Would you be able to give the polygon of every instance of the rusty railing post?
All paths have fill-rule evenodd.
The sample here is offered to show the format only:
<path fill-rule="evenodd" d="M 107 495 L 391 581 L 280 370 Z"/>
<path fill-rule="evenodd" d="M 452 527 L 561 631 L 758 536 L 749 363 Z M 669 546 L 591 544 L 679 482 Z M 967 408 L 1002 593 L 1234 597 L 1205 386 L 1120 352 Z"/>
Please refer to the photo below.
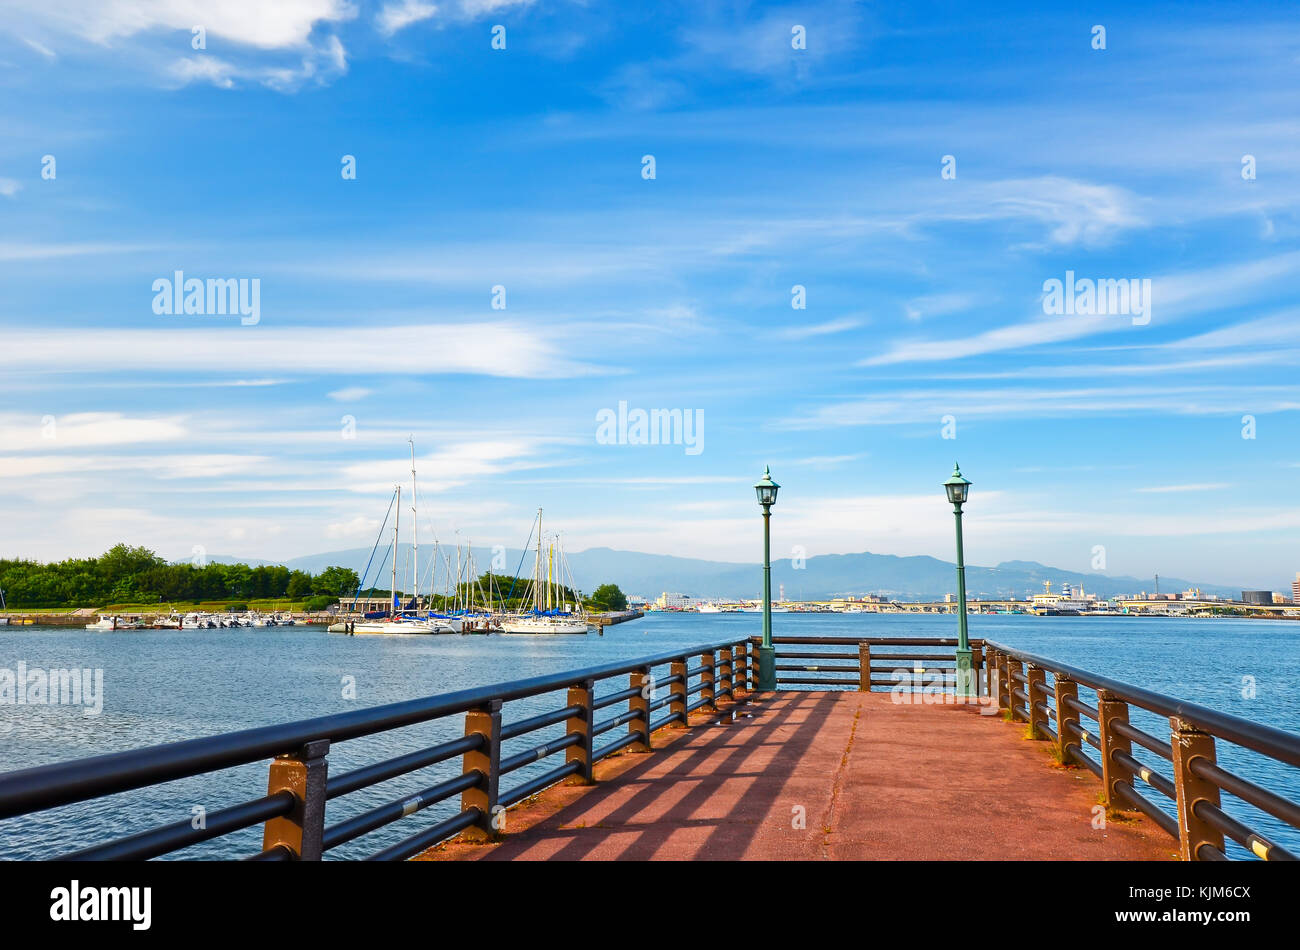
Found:
<path fill-rule="evenodd" d="M 478 708 L 466 712 L 464 735 L 481 735 L 482 741 L 478 748 L 467 751 L 462 757 L 462 774 L 477 772 L 482 776 L 478 784 L 464 791 L 461 800 L 461 811 L 476 809 L 479 813 L 474 825 L 466 829 L 465 835 L 468 840 L 483 841 L 495 836 L 499 829 L 496 811 L 498 806 L 501 718 L 502 699 L 493 699 Z"/>
<path fill-rule="evenodd" d="M 669 705 L 670 714 L 680 717 L 675 724 L 678 727 L 685 728 L 687 724 L 687 714 L 686 710 L 687 702 L 687 672 L 688 666 L 687 659 L 684 657 L 673 661 L 670 665 L 670 676 L 680 676 L 680 681 L 670 685 L 672 699 Z"/>
<path fill-rule="evenodd" d="M 1216 807 L 1220 805 L 1220 789 L 1212 782 L 1194 774 L 1190 766 L 1198 758 L 1211 765 L 1216 763 L 1215 741 L 1213 736 L 1198 729 L 1188 722 L 1177 717 L 1170 717 L 1173 773 L 1176 792 L 1181 859 L 1189 861 L 1201 860 L 1199 853 L 1202 846 L 1208 844 L 1222 852 L 1225 844 L 1223 833 L 1198 816 L 1194 808 L 1198 802 L 1206 802 Z"/>
<path fill-rule="evenodd" d="M 869 642 L 863 640 L 858 642 L 859 678 L 859 692 L 871 692 L 871 669 L 870 646 Z"/>
<path fill-rule="evenodd" d="M 718 695 L 725 695 L 731 702 L 735 702 L 733 679 L 732 652 L 730 646 L 720 649 L 718 659 L 718 674 L 719 684 Z"/>
<path fill-rule="evenodd" d="M 990 648 L 984 648 L 984 664 L 983 679 L 985 704 L 997 703 L 997 671 L 1000 660 L 997 651 Z"/>
<path fill-rule="evenodd" d="M 292 860 L 315 861 L 321 860 L 326 798 L 329 740 L 315 740 L 307 743 L 296 752 L 278 756 L 271 762 L 268 779 L 268 796 L 289 790 L 295 798 L 294 805 L 288 814 L 270 819 L 264 825 L 263 852 L 280 846 L 288 851 Z"/>
<path fill-rule="evenodd" d="M 635 753 L 647 753 L 651 751 L 650 734 L 650 701 L 651 685 L 650 668 L 643 667 L 638 671 L 631 673 L 629 679 L 629 687 L 639 689 L 638 694 L 629 699 L 629 712 L 639 711 L 641 715 L 628 722 L 628 730 L 630 734 L 639 734 L 640 738 L 628 746 L 629 751 Z"/>
<path fill-rule="evenodd" d="M 715 680 L 714 652 L 710 651 L 699 655 L 702 665 L 700 699 L 705 701 L 700 708 L 709 711 L 716 711 L 715 690 L 714 686 Z"/>
<path fill-rule="evenodd" d="M 1040 726 L 1050 726 L 1048 714 L 1037 705 L 1045 698 L 1045 670 L 1031 663 L 1027 668 L 1027 682 L 1026 687 L 1028 720 L 1030 729 L 1030 739 L 1037 740 L 1044 738 L 1040 732 Z"/>
<path fill-rule="evenodd" d="M 1072 699 L 1077 700 L 1078 688 L 1076 683 L 1062 674 L 1056 674 L 1054 678 L 1056 719 L 1058 740 L 1057 745 L 1058 755 L 1062 764 L 1069 762 L 1067 745 L 1074 741 L 1069 725 L 1072 723 L 1079 724 L 1079 714 L 1069 706 L 1067 700 Z"/>
<path fill-rule="evenodd" d="M 748 644 L 745 640 L 734 645 L 733 658 L 735 669 L 733 676 L 733 686 L 738 691 L 749 692 L 748 667 Z"/>
<path fill-rule="evenodd" d="M 998 658 L 997 679 L 997 700 L 999 708 L 1009 711 L 1011 698 L 1009 689 L 1010 656 L 999 652 Z"/>
<path fill-rule="evenodd" d="M 570 687 L 565 705 L 581 707 L 582 712 L 566 719 L 566 735 L 579 735 L 581 740 L 566 749 L 566 762 L 579 762 L 580 770 L 570 777 L 569 784 L 589 785 L 594 783 L 593 766 L 593 743 L 594 715 L 593 702 L 595 681 L 588 678 L 579 686 Z"/>
<path fill-rule="evenodd" d="M 1020 660 L 1013 657 L 1008 657 L 1006 674 L 1007 682 L 1007 706 L 1012 722 L 1019 718 L 1018 699 L 1013 692 L 1021 686 L 1020 681 L 1015 678 L 1015 674 L 1023 673 L 1023 666 Z"/>
<path fill-rule="evenodd" d="M 1108 690 L 1097 690 L 1100 756 L 1103 774 L 1103 789 L 1104 803 L 1108 811 L 1129 810 L 1115 790 L 1117 785 L 1126 782 L 1131 785 L 1133 776 L 1130 770 L 1115 761 L 1114 752 L 1120 751 L 1131 756 L 1132 749 L 1131 740 L 1114 732 L 1114 724 L 1118 722 L 1128 723 L 1128 704 Z"/>

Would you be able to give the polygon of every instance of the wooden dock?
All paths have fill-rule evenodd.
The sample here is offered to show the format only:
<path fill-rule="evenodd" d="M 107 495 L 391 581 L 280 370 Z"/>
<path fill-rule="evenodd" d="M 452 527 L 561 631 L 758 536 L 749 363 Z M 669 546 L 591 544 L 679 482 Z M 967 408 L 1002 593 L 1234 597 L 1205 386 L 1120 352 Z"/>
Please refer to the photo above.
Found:
<path fill-rule="evenodd" d="M 622 753 L 599 764 L 594 785 L 557 785 L 507 812 L 502 841 L 480 843 L 458 838 L 425 852 L 423 860 L 669 860 L 968 859 L 1177 860 L 1177 844 L 1151 822 L 1139 816 L 1099 821 L 1099 783 L 1087 769 L 1058 766 L 1045 743 L 1027 740 L 1025 726 L 970 706 L 898 703 L 887 693 L 784 691 L 727 708 L 720 714 L 694 714 L 689 729 L 669 726 L 655 733 L 653 754 Z"/>

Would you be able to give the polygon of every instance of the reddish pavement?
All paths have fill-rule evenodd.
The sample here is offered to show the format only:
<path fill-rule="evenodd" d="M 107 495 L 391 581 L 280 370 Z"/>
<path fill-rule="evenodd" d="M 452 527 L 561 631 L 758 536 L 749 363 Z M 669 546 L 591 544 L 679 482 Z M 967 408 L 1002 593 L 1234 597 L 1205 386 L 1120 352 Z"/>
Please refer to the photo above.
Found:
<path fill-rule="evenodd" d="M 965 706 L 892 703 L 890 693 L 788 691 L 735 707 L 736 720 L 715 724 L 712 717 L 692 717 L 693 727 L 656 732 L 654 753 L 617 755 L 596 766 L 597 785 L 555 787 L 507 812 L 505 839 L 483 845 L 456 839 L 421 856 L 433 860 L 784 859 L 1173 859 L 1177 844 L 1147 819 L 1111 820 L 1103 830 L 1092 828 L 1100 785 L 1091 772 L 1054 765 L 1048 743 L 1024 740 L 1025 727 Z"/>

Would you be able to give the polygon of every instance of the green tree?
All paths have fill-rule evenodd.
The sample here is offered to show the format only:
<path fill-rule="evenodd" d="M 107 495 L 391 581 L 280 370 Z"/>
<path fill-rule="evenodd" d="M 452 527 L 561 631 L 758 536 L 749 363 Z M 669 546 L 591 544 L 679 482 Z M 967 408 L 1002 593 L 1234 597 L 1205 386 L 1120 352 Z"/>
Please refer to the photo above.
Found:
<path fill-rule="evenodd" d="M 618 611 L 627 610 L 627 598 L 616 584 L 608 583 L 600 586 L 593 592 L 590 598 L 592 605 L 604 610 Z"/>
<path fill-rule="evenodd" d="M 312 593 L 313 578 L 303 571 L 294 570 L 290 575 L 285 590 L 285 594 L 289 599 L 296 600 L 304 599 Z"/>
<path fill-rule="evenodd" d="M 348 568 L 336 566 L 329 566 L 315 577 L 313 584 L 314 593 L 325 594 L 337 597 L 352 594 L 360 583 L 360 579 L 356 572 Z"/>

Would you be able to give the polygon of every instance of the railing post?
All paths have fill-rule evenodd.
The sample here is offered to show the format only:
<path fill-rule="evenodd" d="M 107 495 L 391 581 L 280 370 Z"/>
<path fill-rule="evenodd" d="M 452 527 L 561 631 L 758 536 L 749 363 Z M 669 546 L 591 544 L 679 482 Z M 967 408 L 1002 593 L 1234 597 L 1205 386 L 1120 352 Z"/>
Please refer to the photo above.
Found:
<path fill-rule="evenodd" d="M 735 700 L 733 681 L 732 651 L 730 647 L 724 647 L 719 650 L 718 662 L 719 696 L 725 695 L 733 704 Z"/>
<path fill-rule="evenodd" d="M 1031 663 L 1027 668 L 1027 682 L 1026 686 L 1028 719 L 1030 730 L 1030 739 L 1037 740 L 1043 738 L 1038 727 L 1050 725 L 1049 718 L 1046 712 L 1039 708 L 1038 704 L 1045 696 L 1045 670 Z"/>
<path fill-rule="evenodd" d="M 997 699 L 999 708 L 1009 711 L 1011 698 L 1010 693 L 1010 656 L 999 652 L 997 672 Z"/>
<path fill-rule="evenodd" d="M 493 837 L 498 830 L 495 810 L 498 805 L 501 719 L 502 700 L 492 699 L 480 707 L 466 712 L 465 735 L 480 735 L 483 741 L 479 747 L 463 754 L 462 773 L 478 772 L 482 777 L 479 784 L 462 792 L 461 810 L 478 809 L 479 815 L 474 825 L 465 831 L 466 839 L 481 841 Z"/>
<path fill-rule="evenodd" d="M 1056 719 L 1058 740 L 1057 747 L 1060 760 L 1063 765 L 1069 761 L 1067 745 L 1074 741 L 1069 725 L 1079 723 L 1079 713 L 1069 706 L 1067 700 L 1072 699 L 1077 701 L 1078 687 L 1076 683 L 1062 674 L 1056 674 L 1054 678 Z"/>
<path fill-rule="evenodd" d="M 1015 674 L 1023 673 L 1023 666 L 1020 660 L 1008 656 L 1006 675 L 1007 681 L 1007 707 L 1013 722 L 1018 716 L 1018 700 L 1013 691 L 1018 689 L 1020 684 L 1019 680 L 1015 678 Z"/>
<path fill-rule="evenodd" d="M 985 647 L 983 656 L 984 662 L 983 679 L 985 704 L 997 703 L 997 695 L 996 678 L 999 661 L 999 656 L 996 650 Z"/>
<path fill-rule="evenodd" d="M 734 688 L 738 691 L 749 692 L 748 655 L 748 641 L 742 641 L 736 644 L 733 653 L 734 662 L 736 667 L 733 679 Z"/>
<path fill-rule="evenodd" d="M 629 679 L 629 687 L 639 689 L 638 694 L 629 699 L 629 712 L 640 710 L 641 716 L 628 722 L 629 734 L 639 734 L 640 739 L 627 747 L 629 751 L 635 753 L 647 753 L 651 751 L 650 736 L 650 720 L 649 699 L 650 671 L 648 667 L 643 667 L 638 671 L 631 673 Z"/>
<path fill-rule="evenodd" d="M 326 798 L 328 740 L 315 740 L 307 743 L 296 752 L 278 756 L 271 762 L 268 780 L 268 796 L 289 790 L 295 798 L 294 806 L 288 814 L 270 819 L 264 825 L 263 852 L 281 846 L 290 853 L 291 860 L 316 861 L 321 860 Z"/>
<path fill-rule="evenodd" d="M 858 647 L 859 661 L 859 692 L 871 692 L 871 669 L 870 646 L 867 641 L 859 641 Z"/>
<path fill-rule="evenodd" d="M 701 675 L 701 684 L 700 699 L 705 701 L 700 708 L 705 710 L 716 711 L 715 692 L 715 675 L 714 652 L 710 651 L 699 655 L 703 668 Z"/>
<path fill-rule="evenodd" d="M 974 695 L 964 700 L 959 694 L 956 698 L 958 702 L 979 703 L 979 685 L 985 666 L 985 649 L 983 644 L 972 645 L 972 672 L 971 685 Z"/>
<path fill-rule="evenodd" d="M 1097 690 L 1100 756 L 1103 773 L 1103 789 L 1104 803 L 1108 811 L 1119 811 L 1129 809 L 1116 792 L 1116 786 L 1122 782 L 1132 783 L 1132 773 L 1114 760 L 1114 752 L 1121 751 L 1131 756 L 1131 740 L 1114 732 L 1114 724 L 1118 722 L 1128 723 L 1128 704 L 1107 690 Z"/>
<path fill-rule="evenodd" d="M 678 682 L 670 685 L 671 694 L 673 698 L 669 705 L 670 714 L 680 717 L 674 725 L 683 728 L 687 727 L 687 714 L 686 710 L 687 702 L 687 673 L 688 665 L 685 657 L 671 662 L 670 667 L 670 676 L 681 677 Z"/>
<path fill-rule="evenodd" d="M 580 763 L 580 770 L 570 778 L 570 784 L 590 785 L 594 783 L 593 766 L 593 740 L 594 718 L 593 700 L 595 680 L 587 679 L 579 686 L 570 687 L 566 705 L 581 707 L 582 712 L 566 719 L 566 735 L 580 735 L 580 741 L 566 749 L 566 761 Z"/>
<path fill-rule="evenodd" d="M 1217 807 L 1221 804 L 1219 789 L 1213 782 L 1195 775 L 1191 769 L 1192 763 L 1199 758 L 1212 766 L 1216 761 L 1215 742 L 1213 736 L 1200 730 L 1179 717 L 1170 717 L 1173 766 L 1177 803 L 1180 849 L 1182 859 L 1189 861 L 1200 860 L 1199 849 L 1207 843 L 1222 852 L 1225 844 L 1223 833 L 1199 817 L 1195 811 L 1196 803 L 1203 801 Z"/>

